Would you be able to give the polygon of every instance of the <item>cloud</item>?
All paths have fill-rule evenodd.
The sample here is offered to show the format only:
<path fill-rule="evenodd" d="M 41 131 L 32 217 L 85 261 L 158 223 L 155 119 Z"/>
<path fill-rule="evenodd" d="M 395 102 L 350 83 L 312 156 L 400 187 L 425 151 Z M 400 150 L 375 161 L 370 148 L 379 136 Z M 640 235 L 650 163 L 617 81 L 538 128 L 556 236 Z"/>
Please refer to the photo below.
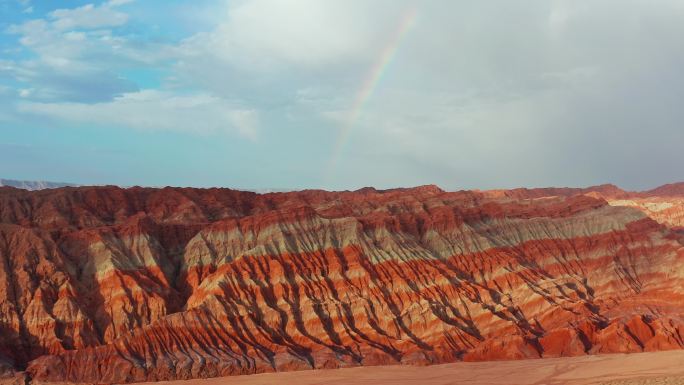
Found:
<path fill-rule="evenodd" d="M 16 79 L 27 85 L 31 92 L 22 94 L 22 97 L 29 97 L 34 100 L 47 101 L 65 101 L 91 103 L 106 101 L 124 93 L 135 91 L 139 88 L 130 81 L 106 69 L 88 65 L 78 61 L 61 58 L 49 58 L 45 60 L 32 60 L 10 65 L 5 68 L 5 72 L 11 73 Z"/>
<path fill-rule="evenodd" d="M 679 41 L 684 32 L 684 8 L 681 1 L 599 0 L 592 3 L 554 0 L 472 2 L 456 0 L 415 1 L 409 0 L 264 0 L 211 2 L 216 24 L 199 23 L 198 32 L 173 45 L 145 41 L 144 34 L 128 35 L 123 32 L 130 20 L 124 0 L 113 0 L 100 4 L 53 12 L 46 17 L 9 28 L 34 58 L 0 61 L 0 73 L 9 74 L 21 83 L 19 108 L 22 116 L 42 116 L 58 123 L 206 133 L 229 131 L 261 143 L 272 137 L 284 138 L 283 149 L 307 154 L 307 147 L 341 149 L 336 167 L 325 168 L 331 159 L 319 159 L 306 165 L 310 174 L 318 173 L 327 187 L 340 188 L 438 183 L 448 188 L 563 184 L 573 186 L 615 181 L 629 187 L 644 187 L 684 177 L 673 165 L 684 164 L 684 153 L 676 147 L 684 141 L 684 110 L 678 107 L 684 97 L 684 49 Z M 164 70 L 159 90 L 142 90 L 125 75 L 128 69 Z M 396 34 L 406 13 L 416 11 L 415 25 L 403 35 Z M 304 141 L 291 139 L 304 132 L 315 139 Z M 263 156 L 284 159 L 288 156 L 270 151 Z M 287 128 L 293 135 L 274 135 Z"/>
<path fill-rule="evenodd" d="M 522 4 L 503 2 L 473 6 L 461 3 L 431 2 L 419 6 L 419 19 L 386 71 L 352 127 L 338 166 L 324 178 L 328 187 L 341 188 L 351 183 L 397 185 L 437 182 L 447 187 L 503 187 L 545 185 L 584 185 L 612 181 L 628 187 L 642 188 L 684 177 L 670 165 L 684 163 L 684 157 L 674 144 L 684 141 L 684 111 L 674 107 L 683 94 L 684 82 L 679 70 L 684 63 L 684 51 L 677 42 L 684 29 L 684 9 L 676 2 L 661 2 L 657 8 L 644 1 L 619 2 L 602 0 L 589 6 L 574 2 L 533 2 Z M 327 95 L 337 103 L 318 111 L 331 118 L 331 124 L 345 130 L 353 101 L 338 98 L 344 91 Z M 316 84 L 322 90 L 328 81 Z"/>
<path fill-rule="evenodd" d="M 135 1 L 136 0 L 109 0 L 107 3 L 107 5 L 111 7 L 115 7 L 131 3 Z"/>
<path fill-rule="evenodd" d="M 232 125 L 238 132 L 242 136 L 255 140 L 257 139 L 259 122 L 258 113 L 254 110 L 233 110 L 228 113 L 228 119 L 232 124 Z"/>
<path fill-rule="evenodd" d="M 366 54 L 373 42 L 368 39 L 373 20 L 367 12 L 371 8 L 367 3 L 354 0 L 347 2 L 324 2 L 313 0 L 288 1 L 284 0 L 255 0 L 243 2 L 238 2 L 228 8 L 224 22 L 219 24 L 212 32 L 199 34 L 185 41 L 182 47 L 192 54 L 207 56 L 243 68 L 262 71 L 282 67 L 295 67 L 312 68 L 334 64 L 341 59 L 347 59 Z"/>
<path fill-rule="evenodd" d="M 124 25 L 128 19 L 127 14 L 111 9 L 115 5 L 124 4 L 118 1 L 116 4 L 95 6 L 91 4 L 72 9 L 61 9 L 50 12 L 46 19 L 36 19 L 10 26 L 7 32 L 18 36 L 18 41 L 31 55 L 24 59 L 8 60 L 1 72 L 24 84 L 23 88 L 33 88 L 30 97 L 37 101 L 49 101 L 95 103 L 110 100 L 125 93 L 138 91 L 137 85 L 120 74 L 127 68 L 154 65 L 167 57 L 168 46 L 131 39 L 109 28 Z"/>
<path fill-rule="evenodd" d="M 346 84 L 357 81 L 363 71 L 370 66 L 391 38 L 402 15 L 414 6 L 403 0 L 380 0 L 371 2 L 358 0 L 336 1 L 300 0 L 253 0 L 227 3 L 223 19 L 212 29 L 185 39 L 177 48 L 178 61 L 174 69 L 180 84 L 200 86 L 215 93 L 231 97 L 241 97 L 267 104 L 283 104 L 295 100 L 299 88 L 308 88 L 320 84 L 331 89 L 344 88 Z"/>
<path fill-rule="evenodd" d="M 0 63 L 0 74 L 9 75 L 24 86 L 16 90 L 17 99 L 8 106 L 15 109 L 15 119 L 30 121 L 42 119 L 56 126 L 83 125 L 111 128 L 121 127 L 150 131 L 173 131 L 205 134 L 231 132 L 251 140 L 258 139 L 259 115 L 255 109 L 202 91 L 139 89 L 137 85 L 121 74 L 127 70 L 160 64 L 165 60 L 174 60 L 176 50 L 173 46 L 150 43 L 119 34 L 110 28 L 127 24 L 128 15 L 113 8 L 132 2 L 124 0 L 113 0 L 97 6 L 91 4 L 71 9 L 61 9 L 50 12 L 46 19 L 37 19 L 11 26 L 7 32 L 19 36 L 19 43 L 35 54 L 35 58 L 18 61 L 7 60 Z"/>
<path fill-rule="evenodd" d="M 26 102 L 18 104 L 18 111 L 23 114 L 34 116 L 41 116 L 64 124 L 87 125 L 97 127 L 124 127 L 147 131 L 173 131 L 206 134 L 221 132 L 233 132 L 251 140 L 256 140 L 258 136 L 258 116 L 257 112 L 220 98 L 205 94 L 193 94 L 183 95 L 153 90 L 142 90 L 142 91 L 124 94 L 108 102 L 91 104 L 77 103 L 48 103 Z"/>
<path fill-rule="evenodd" d="M 38 100 L 97 102 L 107 100 L 123 93 L 137 90 L 136 85 L 114 73 L 116 67 L 132 59 L 124 57 L 126 49 L 117 49 L 116 38 L 112 37 L 109 32 L 59 32 L 51 28 L 49 24 L 41 20 L 35 20 L 13 28 L 12 32 L 21 35 L 21 43 L 32 50 L 38 57 L 19 61 L 8 61 L 1 71 L 33 89 L 32 97 Z"/>
<path fill-rule="evenodd" d="M 114 10 L 109 3 L 105 3 L 104 5 L 96 6 L 92 4 L 88 4 L 77 8 L 69 9 L 60 9 L 50 12 L 48 16 L 52 21 L 52 26 L 58 30 L 68 30 L 78 28 L 93 29 L 97 28 L 121 26 L 128 21 L 128 14 Z M 120 1 L 115 1 L 112 5 L 121 5 Z"/>

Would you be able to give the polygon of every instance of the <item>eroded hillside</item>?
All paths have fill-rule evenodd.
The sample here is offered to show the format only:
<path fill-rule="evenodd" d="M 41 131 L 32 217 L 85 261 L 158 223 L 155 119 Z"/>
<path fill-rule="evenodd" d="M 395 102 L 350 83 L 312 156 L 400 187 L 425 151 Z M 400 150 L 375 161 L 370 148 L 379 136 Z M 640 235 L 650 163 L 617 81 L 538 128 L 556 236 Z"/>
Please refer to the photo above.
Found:
<path fill-rule="evenodd" d="M 551 189 L 445 192 L 434 186 L 380 191 L 369 188 L 352 192 L 311 191 L 259 194 L 223 189 L 80 187 L 30 192 L 9 188 L 0 189 L 0 371 L 22 371 L 39 380 L 107 383 L 200 377 L 313 368 L 400 363 L 419 363 L 560 356 L 684 348 L 684 251 L 681 231 L 684 194 L 674 185 L 642 193 L 627 193 L 611 185 L 585 189 Z"/>

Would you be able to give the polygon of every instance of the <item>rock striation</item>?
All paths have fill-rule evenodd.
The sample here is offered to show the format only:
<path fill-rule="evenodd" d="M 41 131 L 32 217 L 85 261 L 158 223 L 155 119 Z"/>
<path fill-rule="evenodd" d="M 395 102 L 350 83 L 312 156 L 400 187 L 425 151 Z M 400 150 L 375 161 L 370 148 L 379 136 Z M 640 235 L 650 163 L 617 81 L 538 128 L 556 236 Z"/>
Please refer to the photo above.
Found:
<path fill-rule="evenodd" d="M 34 380 L 107 383 L 183 379 L 303 369 L 385 364 L 427 364 L 440 362 L 572 356 L 597 353 L 663 350 L 684 348 L 684 237 L 681 232 L 684 190 L 674 185 L 637 194 L 606 185 L 583 189 L 531 189 L 445 192 L 435 186 L 387 190 L 364 189 L 351 192 L 304 191 L 261 194 L 226 189 L 75 187 L 30 192 L 8 187 L 0 188 L 0 374 L 13 378 L 22 372 Z"/>

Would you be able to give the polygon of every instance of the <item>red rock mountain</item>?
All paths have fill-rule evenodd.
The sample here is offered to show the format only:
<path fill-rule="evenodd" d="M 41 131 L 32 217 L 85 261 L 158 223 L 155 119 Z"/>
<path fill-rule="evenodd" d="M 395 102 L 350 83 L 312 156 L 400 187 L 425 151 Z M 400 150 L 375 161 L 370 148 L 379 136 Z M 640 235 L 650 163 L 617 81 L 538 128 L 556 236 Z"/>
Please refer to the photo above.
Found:
<path fill-rule="evenodd" d="M 531 189 L 446 192 L 434 186 L 380 191 L 368 188 L 352 192 L 309 191 L 263 194 L 221 189 L 83 187 L 36 191 L 0 188 L 0 372 L 36 380 L 109 383 L 179 379 L 301 369 L 383 364 L 423 364 L 464 360 L 493 360 L 684 348 L 684 190 L 681 185 L 665 186 L 648 192 L 630 193 L 608 185 L 585 189 Z"/>

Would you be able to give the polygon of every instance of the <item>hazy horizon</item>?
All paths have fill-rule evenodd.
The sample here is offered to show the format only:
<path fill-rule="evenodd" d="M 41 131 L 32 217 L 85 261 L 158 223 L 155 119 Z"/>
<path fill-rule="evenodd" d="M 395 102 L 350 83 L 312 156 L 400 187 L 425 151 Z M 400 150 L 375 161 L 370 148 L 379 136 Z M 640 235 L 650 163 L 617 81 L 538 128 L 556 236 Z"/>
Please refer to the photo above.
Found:
<path fill-rule="evenodd" d="M 547 188 L 586 188 L 597 187 L 601 185 L 614 185 L 609 183 L 597 185 L 575 186 L 520 186 L 497 188 L 496 187 L 484 189 L 478 188 L 462 188 L 448 189 L 438 184 L 432 184 L 380 187 L 370 185 L 352 189 L 328 189 L 319 187 L 289 188 L 253 188 L 240 186 L 220 185 L 203 186 L 187 185 L 123 185 L 110 183 L 96 184 L 79 184 L 61 181 L 33 180 L 20 180 L 4 178 L 0 178 L 0 187 L 6 186 L 24 188 L 20 185 L 33 184 L 39 184 L 44 183 L 51 186 L 37 188 L 86 187 L 100 187 L 113 186 L 125 189 L 134 187 L 151 188 L 196 188 L 200 189 L 221 188 L 253 192 L 260 194 L 266 193 L 285 192 L 294 192 L 306 190 L 347 191 L 354 191 L 366 188 L 373 188 L 379 190 L 387 190 L 407 188 L 415 188 L 427 186 L 436 186 L 445 191 L 472 190 L 501 190 L 522 188 L 526 189 Z M 643 192 L 655 189 L 666 185 L 684 183 L 684 181 L 675 181 L 639 190 L 631 190 L 618 185 L 614 186 L 626 191 L 637 192 Z"/>

